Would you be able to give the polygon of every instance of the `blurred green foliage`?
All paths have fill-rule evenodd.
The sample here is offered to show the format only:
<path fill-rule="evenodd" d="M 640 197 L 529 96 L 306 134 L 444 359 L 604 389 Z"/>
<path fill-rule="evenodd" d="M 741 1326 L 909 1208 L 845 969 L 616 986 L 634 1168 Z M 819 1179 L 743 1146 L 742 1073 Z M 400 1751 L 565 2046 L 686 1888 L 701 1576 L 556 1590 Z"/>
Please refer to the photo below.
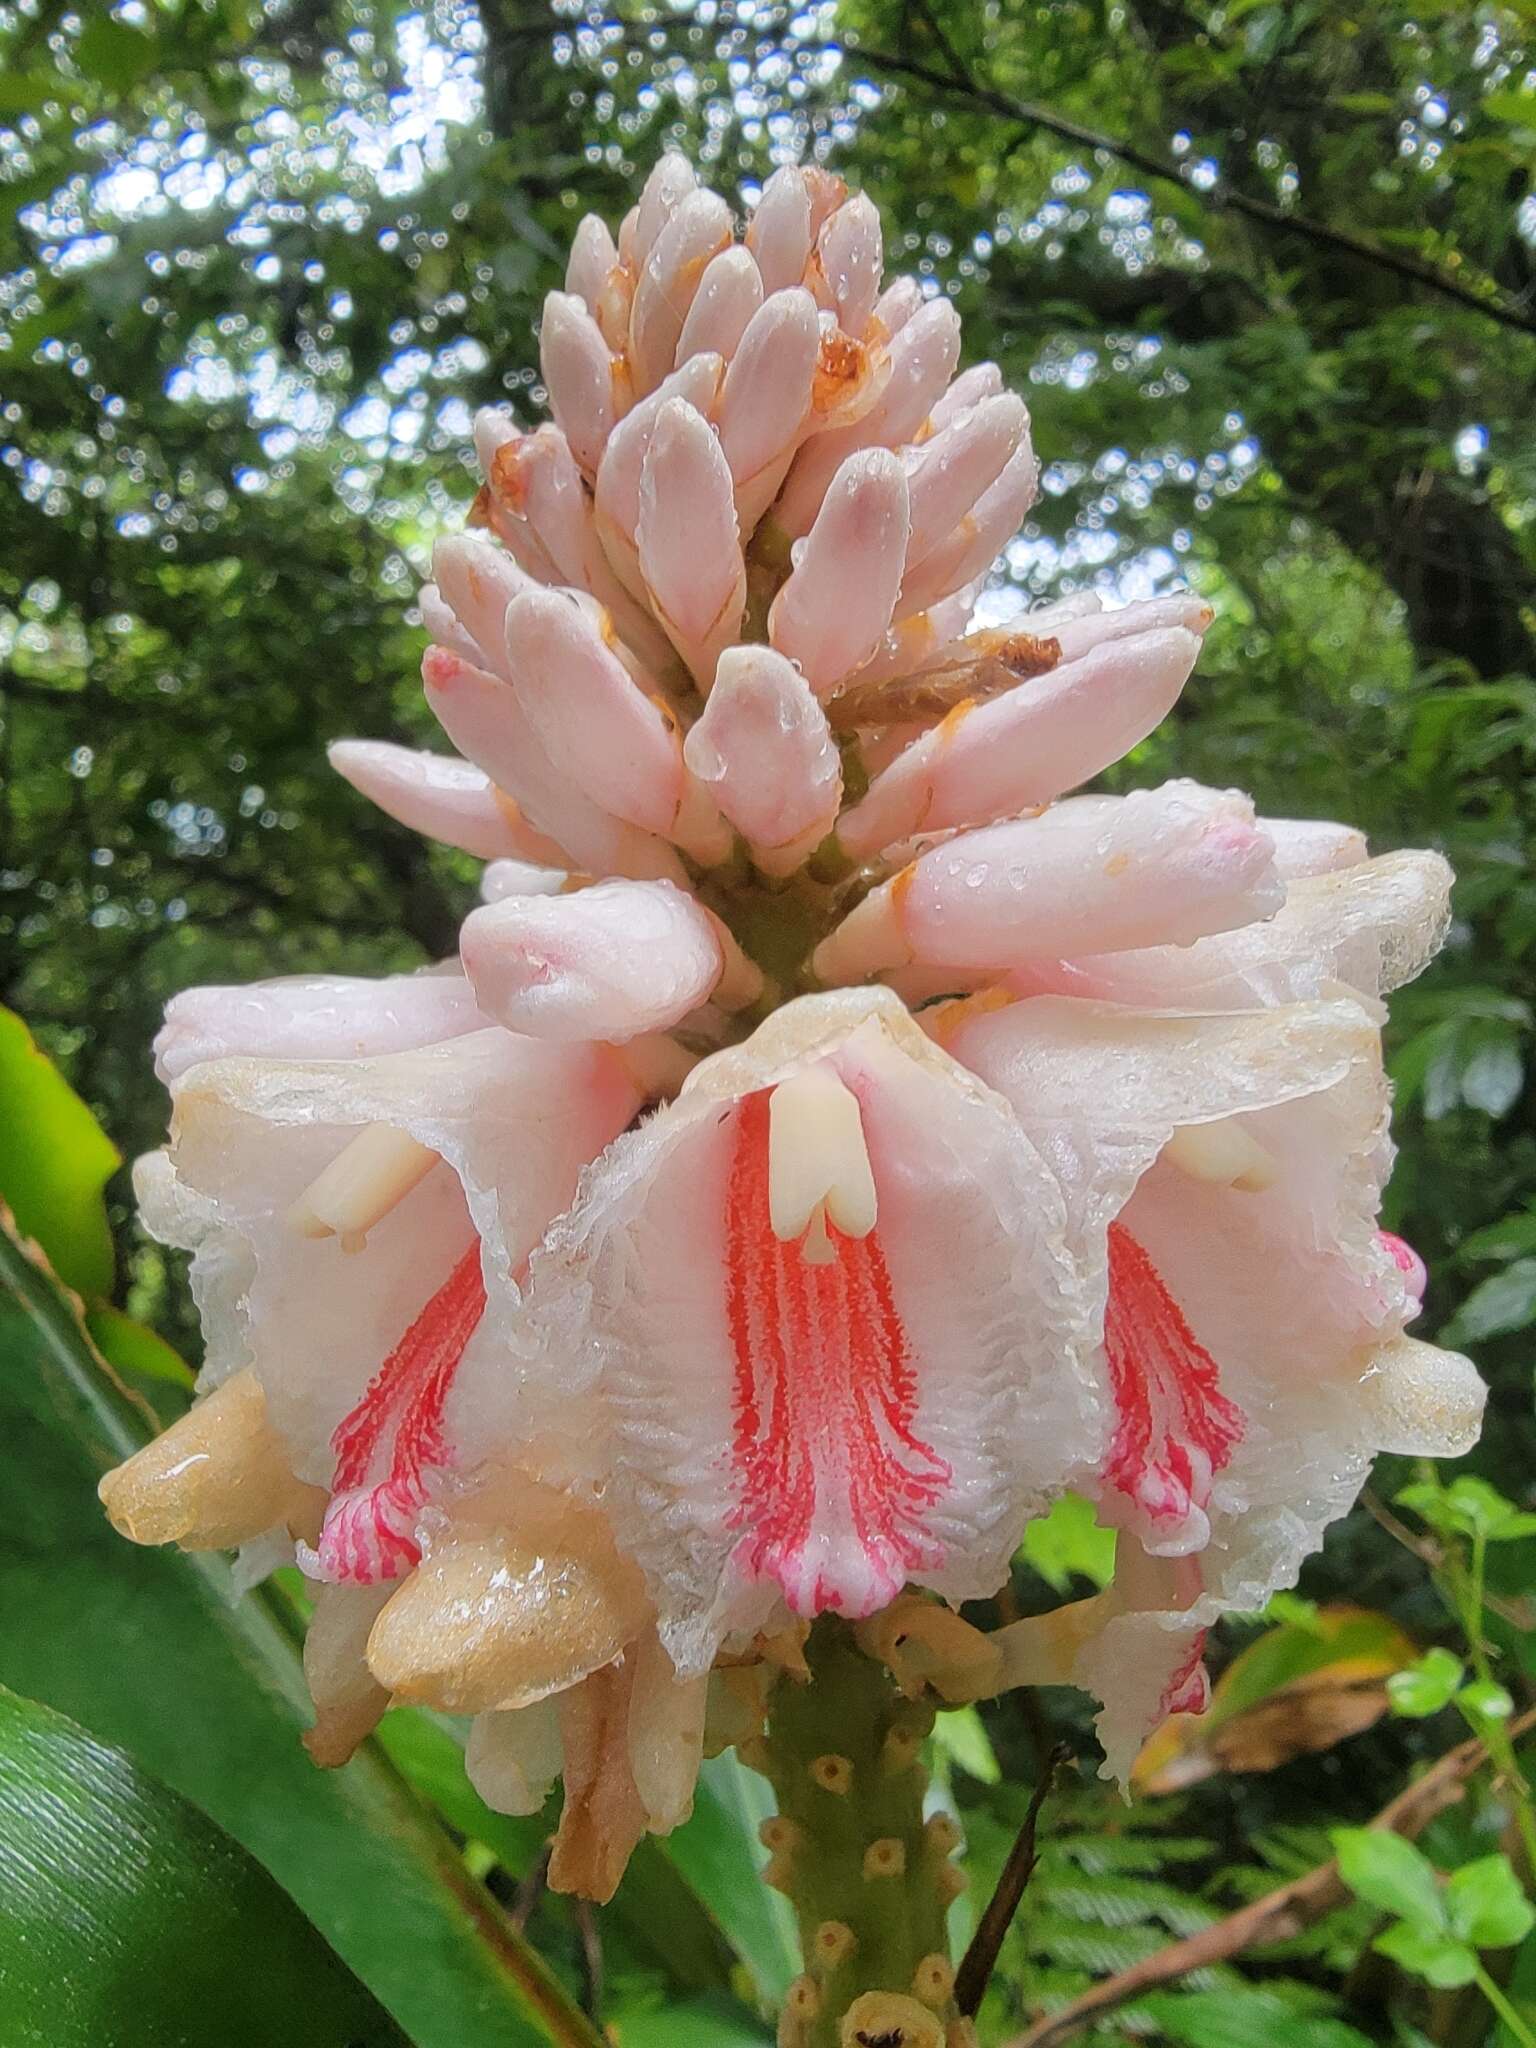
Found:
<path fill-rule="evenodd" d="M 573 0 L 136 0 L 118 6 L 0 6 L 0 781 L 0 997 L 22 1015 L 127 1156 L 158 1140 L 165 1110 L 146 1052 L 164 998 L 186 985 L 318 968 L 375 972 L 443 954 L 473 893 L 473 864 L 397 831 L 327 773 L 322 742 L 341 732 L 432 736 L 414 677 L 423 638 L 410 608 L 428 540 L 466 504 L 469 408 L 538 399 L 534 319 L 582 211 L 621 212 L 652 157 L 676 139 L 746 197 L 779 158 L 816 154 L 871 190 L 886 214 L 888 258 L 955 296 L 972 356 L 994 355 L 1031 404 L 1045 487 L 996 595 L 1197 586 L 1218 614 L 1179 714 L 1119 774 L 1242 784 L 1271 812 L 1359 821 L 1378 845 L 1438 844 L 1458 866 L 1457 922 L 1442 961 L 1392 1006 L 1400 1156 L 1388 1217 L 1430 1260 L 1429 1330 L 1473 1349 L 1495 1392 L 1477 1472 L 1517 1518 L 1532 1506 L 1529 1347 L 1536 1316 L 1536 875 L 1531 872 L 1536 693 L 1536 9 L 1511 5 L 1172 0 L 876 0 L 610 8 Z M 39 1338 L 6 1324 L 14 1517 L 0 1559 L 4 1679 L 49 1700 L 192 1800 L 267 1866 L 415 2039 L 526 2039 L 525 2004 L 500 2000 L 507 1914 L 536 1859 L 539 1830 L 477 1809 L 445 1726 L 406 1716 L 345 1795 L 312 1789 L 293 1743 L 293 1603 L 279 1592 L 234 1626 L 197 1568 L 107 1548 L 90 1487 L 120 1413 L 60 1296 Z M 1305 1590 L 1381 1608 L 1442 1657 L 1403 1676 L 1396 1715 L 1341 1749 L 1126 1810 L 1085 1783 L 1047 1808 L 1048 1851 L 982 2014 L 987 2039 L 1329 1855 L 1328 1827 L 1366 1820 L 1412 1769 L 1536 1674 L 1529 1607 L 1536 1543 L 1480 1496 L 1385 1471 L 1419 1554 L 1361 1513 L 1337 1530 Z M 735 1767 L 601 1920 L 601 1971 L 588 1926 L 546 1900 L 527 1919 L 573 2027 L 584 1995 L 627 2043 L 756 2040 L 791 1963 L 777 1901 L 751 1885 L 760 1781 Z M 1260 1956 L 1123 2009 L 1094 2040 L 1505 2043 L 1478 1985 L 1440 1985 L 1357 1903 Z M 72 1210 L 76 1245 L 51 1247 L 103 1350 L 163 1414 L 181 1395 L 144 1322 L 185 1349 L 196 1343 L 178 1273 L 133 1233 L 124 1179 L 108 1184 L 117 1272 L 91 1192 L 112 1161 L 20 1039 L 0 1041 L 9 1076 L 0 1191 L 45 1240 L 50 1199 Z M 1084 1744 L 1080 1706 L 1047 1696 L 968 1714 L 937 1752 L 983 1898 L 1056 1734 Z M 1009 1597 L 1038 1607 L 1102 1574 L 1103 1539 L 1068 1518 L 1036 1539 Z M 1424 1838 L 1434 1868 L 1476 1870 L 1510 1849 L 1506 1790 L 1480 1790 Z M 445 1884 L 452 1895 L 413 1993 L 407 1917 Z M 1488 1962 L 1530 2023 L 1536 1951 Z M 370 1858 L 400 1828 L 409 1880 L 392 1905 Z M 21 1086 L 60 1133 L 19 1155 Z M 463 1931 L 466 1898 L 496 1933 L 489 1960 Z"/>

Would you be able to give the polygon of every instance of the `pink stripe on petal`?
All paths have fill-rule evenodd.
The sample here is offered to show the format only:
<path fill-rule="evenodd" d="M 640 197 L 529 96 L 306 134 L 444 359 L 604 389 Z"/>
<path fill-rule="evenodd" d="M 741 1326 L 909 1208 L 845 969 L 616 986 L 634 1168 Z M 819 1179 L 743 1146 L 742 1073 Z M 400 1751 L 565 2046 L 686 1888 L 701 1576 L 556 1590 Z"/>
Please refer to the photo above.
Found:
<path fill-rule="evenodd" d="M 1138 1510 L 1150 1552 L 1176 1557 L 1203 1548 L 1210 1531 L 1205 1515 L 1213 1477 L 1224 1468 L 1245 1432 L 1243 1414 L 1220 1390 L 1218 1365 L 1196 1338 L 1147 1253 L 1122 1225 L 1109 1226 L 1109 1281 L 1104 1337 L 1117 1418 L 1104 1469 L 1104 1478 Z"/>
<path fill-rule="evenodd" d="M 807 1263 L 797 1242 L 782 1242 L 772 1234 L 769 1203 L 769 1089 L 741 1101 L 727 1195 L 726 1314 L 734 1360 L 735 1414 L 732 1454 L 738 1498 L 733 1520 L 743 1531 L 735 1560 L 747 1579 L 776 1581 L 793 1613 L 808 1616 L 829 1611 L 856 1617 L 873 1613 L 892 1599 L 913 1572 L 934 1569 L 941 1558 L 921 1519 L 946 1490 L 952 1470 L 916 1435 L 917 1381 L 908 1340 L 894 1297 L 878 1230 L 857 1241 L 827 1225 L 835 1257 L 826 1264 Z"/>
<path fill-rule="evenodd" d="M 318 1547 L 316 1576 L 328 1583 L 374 1584 L 412 1569 L 421 1557 L 414 1533 L 416 1516 L 426 1497 L 428 1473 L 447 1464 L 449 1455 L 442 1431 L 444 1404 L 462 1355 L 482 1316 L 486 1300 L 477 1237 L 383 1363 L 359 1402 L 337 1427 L 330 1441 L 337 1461 Z"/>

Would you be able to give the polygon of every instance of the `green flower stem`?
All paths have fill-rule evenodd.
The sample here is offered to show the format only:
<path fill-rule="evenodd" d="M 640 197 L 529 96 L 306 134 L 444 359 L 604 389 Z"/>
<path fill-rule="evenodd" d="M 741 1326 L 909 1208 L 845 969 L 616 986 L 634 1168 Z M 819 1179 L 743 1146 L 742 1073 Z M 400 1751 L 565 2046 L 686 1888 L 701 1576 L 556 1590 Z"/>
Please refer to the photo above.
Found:
<path fill-rule="evenodd" d="M 1453 1551 L 1449 1575 L 1452 1602 L 1459 1614 L 1475 1676 L 1486 1687 L 1495 1683 L 1485 1632 L 1484 1600 L 1487 1547 L 1486 1535 L 1480 1530 L 1472 1537 L 1470 1569 Z M 1519 1763 L 1507 1724 L 1486 1715 L 1464 1716 L 1486 1747 L 1511 1801 L 1516 1828 L 1520 1836 L 1528 1871 L 1536 1876 L 1536 1816 L 1529 1786 Z M 1528 2030 L 1512 2027 L 1522 2040 L 1536 2046 Z"/>
<path fill-rule="evenodd" d="M 1514 2039 L 1521 2044 L 1521 2048 L 1536 2048 L 1536 2035 L 1486 1969 L 1479 1966 L 1475 1979 L 1482 1994 Z"/>
<path fill-rule="evenodd" d="M 782 2048 L 842 2048 L 876 2039 L 892 2048 L 934 2048 L 967 2038 L 953 2020 L 953 1974 L 947 1955 L 946 1913 L 962 1881 L 950 1859 L 958 1838 L 948 1817 L 922 1818 L 927 1777 L 920 1750 L 933 1721 L 932 1709 L 902 1697 L 884 1666 L 861 1652 L 848 1625 L 827 1617 L 816 1624 L 805 1647 L 810 1682 L 786 1674 L 771 1697 L 763 1764 L 778 1796 L 779 1814 L 762 1829 L 772 1857 L 765 1878 L 791 1898 L 798 1920 L 806 1971 L 791 1988 L 780 2032 Z"/>

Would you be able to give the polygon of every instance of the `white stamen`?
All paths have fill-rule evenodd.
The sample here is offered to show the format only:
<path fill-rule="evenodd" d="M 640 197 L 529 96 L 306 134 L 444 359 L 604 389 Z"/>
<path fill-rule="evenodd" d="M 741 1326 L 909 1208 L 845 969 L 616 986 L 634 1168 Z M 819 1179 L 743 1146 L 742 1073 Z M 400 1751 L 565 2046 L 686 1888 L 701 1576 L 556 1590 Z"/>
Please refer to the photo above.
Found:
<path fill-rule="evenodd" d="M 805 1069 L 774 1089 L 770 1102 L 769 1141 L 769 1190 L 771 1229 L 781 1242 L 792 1242 L 805 1234 L 803 1255 L 809 1263 L 829 1263 L 834 1251 L 826 1231 L 829 1220 L 846 1237 L 863 1238 L 873 1229 L 877 1216 L 876 1192 L 857 1099 L 826 1063 Z"/>
<path fill-rule="evenodd" d="M 393 1210 L 437 1165 L 439 1154 L 389 1124 L 377 1123 L 363 1129 L 309 1186 L 288 1211 L 287 1221 L 299 1233 L 316 1240 L 339 1235 L 346 1251 L 360 1250 L 367 1231 Z"/>
<path fill-rule="evenodd" d="M 1262 1192 L 1275 1184 L 1280 1166 L 1273 1154 L 1232 1118 L 1177 1128 L 1162 1155 L 1170 1163 L 1197 1180 L 1246 1192 Z"/>

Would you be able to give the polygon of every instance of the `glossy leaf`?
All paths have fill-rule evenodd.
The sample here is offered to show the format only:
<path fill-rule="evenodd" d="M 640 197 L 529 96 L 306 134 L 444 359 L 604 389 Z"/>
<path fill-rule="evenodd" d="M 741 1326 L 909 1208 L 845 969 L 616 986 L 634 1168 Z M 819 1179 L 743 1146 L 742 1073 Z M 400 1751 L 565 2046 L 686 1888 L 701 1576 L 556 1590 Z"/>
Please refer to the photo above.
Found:
<path fill-rule="evenodd" d="M 101 1193 L 122 1158 L 85 1104 L 34 1041 L 25 1024 L 13 1012 L 0 1008 L 0 1198 L 11 1210 L 21 1235 L 37 1240 L 63 1283 L 86 1296 L 101 1296 L 112 1290 L 115 1255 Z"/>
<path fill-rule="evenodd" d="M 409 2048 L 406 2038 L 262 1868 L 190 1804 L 149 1777 L 123 1752 L 107 1747 L 58 1713 L 0 1689 L 0 1885 L 7 1903 L 0 1921 L 0 2003 L 6 2040 L 62 2048 L 179 2048 L 216 2041 L 225 2048 Z"/>
<path fill-rule="evenodd" d="M 527 2048 L 550 2037 L 532 2015 L 537 2008 L 557 2039 L 592 2048 L 591 2031 L 463 1864 L 446 1834 L 378 1754 L 366 1751 L 340 1773 L 317 1772 L 297 1739 L 309 1715 L 295 1641 L 274 1606 L 259 1595 L 235 1602 L 225 1559 L 136 1550 L 111 1532 L 95 1498 L 95 1479 L 139 1441 L 143 1424 L 99 1372 L 58 1289 L 0 1238 L 0 1279 L 30 1303 L 31 1316 L 0 1298 L 0 1493 L 10 1505 L 0 1558 L 0 1680 L 67 1713 L 201 1808 L 270 1871 L 421 2048 Z"/>

